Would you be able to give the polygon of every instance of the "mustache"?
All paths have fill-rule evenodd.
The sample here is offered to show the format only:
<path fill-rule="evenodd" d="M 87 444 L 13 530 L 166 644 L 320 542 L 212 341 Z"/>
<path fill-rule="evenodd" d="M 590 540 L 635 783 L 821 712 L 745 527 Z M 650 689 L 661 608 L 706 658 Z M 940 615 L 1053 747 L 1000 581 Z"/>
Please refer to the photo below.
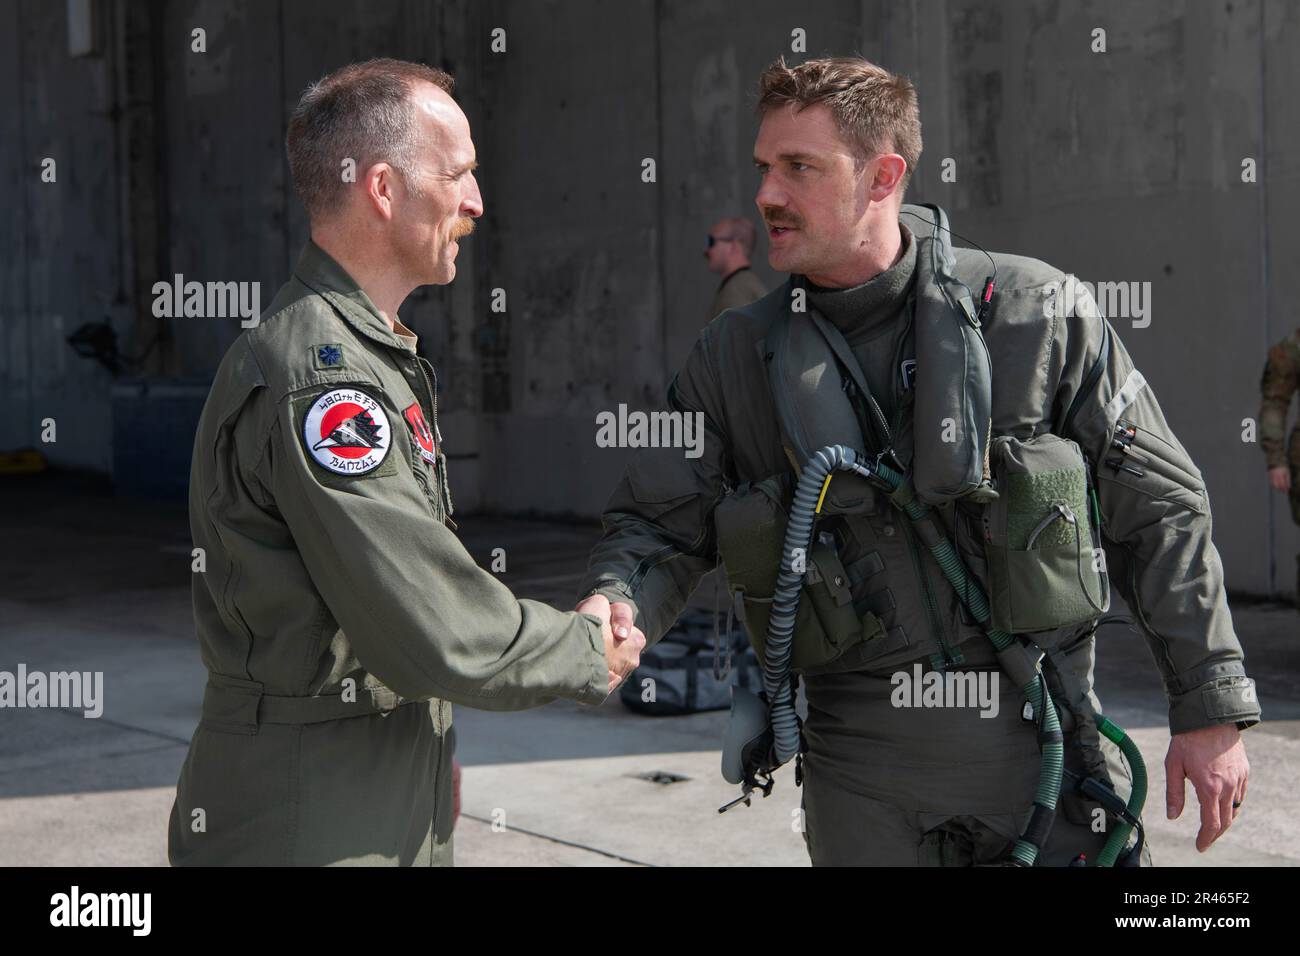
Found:
<path fill-rule="evenodd" d="M 453 228 L 451 232 L 451 239 L 458 240 L 471 234 L 474 230 L 475 224 L 473 219 L 466 217 L 462 217 Z"/>
<path fill-rule="evenodd" d="M 764 215 L 764 223 L 770 228 L 801 228 L 802 222 L 796 218 L 790 218 Z"/>

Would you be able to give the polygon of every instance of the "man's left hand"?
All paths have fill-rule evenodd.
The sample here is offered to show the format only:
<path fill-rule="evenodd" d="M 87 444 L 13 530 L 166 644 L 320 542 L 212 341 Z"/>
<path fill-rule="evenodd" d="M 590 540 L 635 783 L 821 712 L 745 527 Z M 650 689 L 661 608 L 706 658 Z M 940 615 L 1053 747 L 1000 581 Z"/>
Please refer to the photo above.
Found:
<path fill-rule="evenodd" d="M 1236 725 L 1228 724 L 1208 727 L 1173 735 L 1165 761 L 1167 810 L 1168 819 L 1177 819 L 1183 811 L 1185 800 L 1185 780 L 1193 784 L 1201 809 L 1201 826 L 1196 839 L 1197 850 L 1204 853 L 1230 826 L 1244 802 L 1250 766 Z"/>

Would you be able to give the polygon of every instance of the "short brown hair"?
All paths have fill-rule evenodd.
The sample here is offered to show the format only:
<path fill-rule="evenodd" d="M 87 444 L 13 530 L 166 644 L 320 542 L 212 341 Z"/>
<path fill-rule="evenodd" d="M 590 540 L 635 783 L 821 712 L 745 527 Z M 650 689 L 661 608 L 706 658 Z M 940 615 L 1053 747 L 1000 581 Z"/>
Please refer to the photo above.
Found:
<path fill-rule="evenodd" d="M 818 103 L 828 107 L 841 135 L 854 146 L 861 164 L 884 151 L 898 152 L 908 164 L 900 186 L 905 191 L 922 150 L 921 127 L 916 89 L 908 79 L 858 57 L 840 57 L 811 60 L 789 68 L 782 57 L 767 67 L 761 76 L 758 112 L 762 114 L 773 108 L 793 105 L 798 111 Z"/>
<path fill-rule="evenodd" d="M 293 113 L 285 140 L 294 189 L 313 220 L 336 209 L 346 193 L 342 161 L 351 158 L 360 172 L 377 162 L 388 162 L 400 172 L 409 188 L 416 149 L 420 146 L 414 105 L 408 96 L 416 82 L 428 82 L 451 94 L 455 80 L 444 71 L 418 63 L 384 58 L 347 65 L 307 87 Z"/>

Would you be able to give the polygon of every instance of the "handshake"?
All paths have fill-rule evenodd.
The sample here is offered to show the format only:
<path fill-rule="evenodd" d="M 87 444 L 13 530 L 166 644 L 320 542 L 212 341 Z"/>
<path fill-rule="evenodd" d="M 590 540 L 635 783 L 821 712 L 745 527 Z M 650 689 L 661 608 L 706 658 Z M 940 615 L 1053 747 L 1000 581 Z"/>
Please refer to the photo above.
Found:
<path fill-rule="evenodd" d="M 594 615 L 600 619 L 609 679 L 608 693 L 612 694 L 626 678 L 639 664 L 641 650 L 645 647 L 645 637 L 642 631 L 634 626 L 635 616 L 631 606 L 625 603 L 611 604 L 605 596 L 597 594 L 586 598 L 576 606 L 575 611 Z"/>

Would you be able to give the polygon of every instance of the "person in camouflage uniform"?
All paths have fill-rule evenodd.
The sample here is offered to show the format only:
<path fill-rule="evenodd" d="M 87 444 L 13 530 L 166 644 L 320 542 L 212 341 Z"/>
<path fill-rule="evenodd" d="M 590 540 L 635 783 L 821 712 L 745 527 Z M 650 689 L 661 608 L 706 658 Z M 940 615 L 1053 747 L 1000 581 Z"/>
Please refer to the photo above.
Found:
<path fill-rule="evenodd" d="M 1300 430 L 1300 419 L 1292 429 L 1290 439 L 1286 438 L 1287 417 L 1292 398 L 1300 385 L 1300 328 L 1270 348 L 1261 383 L 1262 403 L 1259 418 L 1259 442 L 1266 456 L 1269 482 L 1273 488 L 1288 495 L 1294 521 L 1300 526 L 1300 443 L 1296 441 L 1296 432 Z M 1300 600 L 1300 554 L 1297 554 L 1297 600 Z"/>

